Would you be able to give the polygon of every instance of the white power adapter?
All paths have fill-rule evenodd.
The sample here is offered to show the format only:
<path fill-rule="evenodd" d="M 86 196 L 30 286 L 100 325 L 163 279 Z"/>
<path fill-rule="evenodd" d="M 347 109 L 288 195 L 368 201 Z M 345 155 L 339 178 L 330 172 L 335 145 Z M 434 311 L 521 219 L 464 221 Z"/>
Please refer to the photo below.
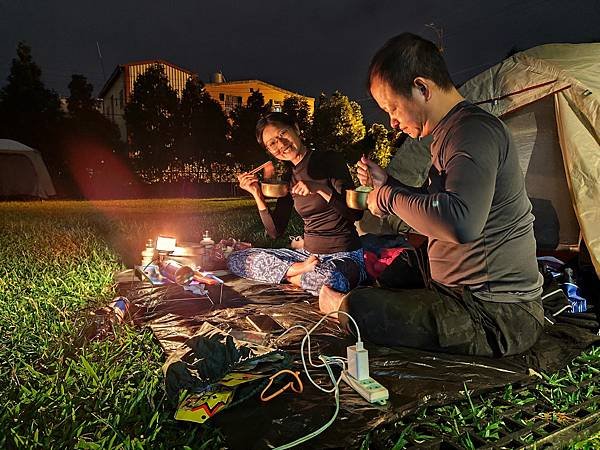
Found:
<path fill-rule="evenodd" d="M 369 378 L 369 369 L 368 352 L 364 347 L 362 341 L 358 341 L 354 346 L 347 346 L 347 355 L 348 373 L 355 379 L 361 381 Z"/>

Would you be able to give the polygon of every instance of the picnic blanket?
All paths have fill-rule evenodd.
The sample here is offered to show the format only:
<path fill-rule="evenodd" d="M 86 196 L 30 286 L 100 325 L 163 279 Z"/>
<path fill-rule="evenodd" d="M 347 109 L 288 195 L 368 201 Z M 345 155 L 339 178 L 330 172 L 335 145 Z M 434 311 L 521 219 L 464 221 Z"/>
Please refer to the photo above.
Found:
<path fill-rule="evenodd" d="M 552 372 L 562 368 L 585 348 L 599 341 L 600 337 L 586 329 L 569 323 L 548 324 L 537 344 L 525 354 L 499 359 L 434 353 L 407 348 L 389 348 L 366 344 L 369 351 L 370 375 L 390 390 L 390 398 L 385 406 L 370 404 L 344 383 L 340 383 L 340 409 L 337 419 L 325 432 L 309 442 L 311 448 L 356 447 L 367 432 L 380 425 L 394 421 L 414 412 L 421 406 L 446 404 L 464 398 L 464 386 L 478 394 L 515 383 L 527 384 L 535 381 L 530 370 Z M 259 312 L 270 315 L 286 328 L 299 324 L 310 327 L 322 317 L 316 298 L 291 285 L 265 285 L 232 276 L 224 277 L 225 285 L 208 287 L 211 301 L 206 297 L 194 295 L 177 285 L 156 286 L 133 279 L 131 270 L 118 276 L 118 292 L 129 299 L 131 318 L 136 325 L 150 327 L 168 358 L 207 323 L 224 332 L 251 329 L 245 316 Z M 249 398 L 242 405 L 224 410 L 209 421 L 220 428 L 231 448 L 266 448 L 286 444 L 317 429 L 329 420 L 335 409 L 334 396 L 320 391 L 306 381 L 303 394 L 286 393 L 265 404 L 256 397 Z M 347 346 L 355 343 L 340 328 L 335 320 L 328 320 L 312 334 L 313 350 L 321 354 L 345 356 Z M 304 332 L 293 330 L 278 342 L 278 348 L 292 356 L 297 370 L 301 370 L 299 351 Z M 327 387 L 331 386 L 325 370 L 311 372 L 316 380 Z"/>

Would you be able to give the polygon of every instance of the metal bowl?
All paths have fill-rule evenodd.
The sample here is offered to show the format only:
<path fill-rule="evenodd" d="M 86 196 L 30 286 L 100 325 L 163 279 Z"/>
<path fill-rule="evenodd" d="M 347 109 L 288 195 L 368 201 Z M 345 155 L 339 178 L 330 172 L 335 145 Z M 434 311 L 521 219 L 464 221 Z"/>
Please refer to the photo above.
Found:
<path fill-rule="evenodd" d="M 276 198 L 285 197 L 289 192 L 289 186 L 287 182 L 281 182 L 274 181 L 270 182 L 261 182 L 261 190 L 264 196 L 271 198 Z"/>
<path fill-rule="evenodd" d="M 205 246 L 199 243 L 187 242 L 177 242 L 174 252 L 170 253 L 169 259 L 176 261 L 183 265 L 194 267 L 202 267 L 202 270 L 205 270 L 203 266 L 204 261 L 207 250 Z"/>
<path fill-rule="evenodd" d="M 367 199 L 370 192 L 374 189 L 371 187 L 361 186 L 355 190 L 346 190 L 346 202 L 348 206 L 353 209 L 362 210 L 368 209 L 367 203 Z"/>

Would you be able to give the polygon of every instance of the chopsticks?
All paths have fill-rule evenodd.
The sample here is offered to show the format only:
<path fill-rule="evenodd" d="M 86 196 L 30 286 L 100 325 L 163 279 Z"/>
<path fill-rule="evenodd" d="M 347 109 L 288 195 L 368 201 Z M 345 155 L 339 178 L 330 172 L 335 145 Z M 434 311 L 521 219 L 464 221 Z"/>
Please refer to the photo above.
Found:
<path fill-rule="evenodd" d="M 371 176 L 371 171 L 368 167 L 367 169 L 367 175 L 366 186 L 373 188 L 374 187 L 373 183 L 372 174 Z"/>
<path fill-rule="evenodd" d="M 256 173 L 268 165 L 272 163 L 270 160 L 266 162 L 257 167 L 247 173 L 251 174 L 255 174 Z"/>
<path fill-rule="evenodd" d="M 367 174 L 367 178 L 365 186 L 371 187 L 372 188 L 374 187 L 373 182 L 371 171 L 368 165 L 366 170 Z M 363 158 L 367 156 L 363 154 Z"/>

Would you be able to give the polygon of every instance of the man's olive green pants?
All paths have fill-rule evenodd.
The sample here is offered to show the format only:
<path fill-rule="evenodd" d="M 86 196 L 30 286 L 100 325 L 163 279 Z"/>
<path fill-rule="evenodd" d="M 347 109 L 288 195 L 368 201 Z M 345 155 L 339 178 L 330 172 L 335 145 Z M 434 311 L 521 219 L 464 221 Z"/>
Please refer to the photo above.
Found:
<path fill-rule="evenodd" d="M 421 264 L 407 264 L 406 258 L 390 267 L 398 275 L 388 274 L 388 278 L 411 280 L 411 288 L 359 287 L 347 294 L 344 300 L 344 307 L 356 320 L 365 339 L 376 344 L 388 346 L 403 346 L 428 350 L 459 354 L 487 356 L 506 356 L 521 353 L 529 349 L 537 340 L 543 329 L 543 311 L 540 299 L 536 301 L 507 303 L 485 301 L 476 297 L 467 289 L 452 289 L 430 281 L 423 283 L 429 287 L 414 287 L 414 277 L 406 277 L 408 271 L 421 270 L 423 276 L 428 277 Z"/>

